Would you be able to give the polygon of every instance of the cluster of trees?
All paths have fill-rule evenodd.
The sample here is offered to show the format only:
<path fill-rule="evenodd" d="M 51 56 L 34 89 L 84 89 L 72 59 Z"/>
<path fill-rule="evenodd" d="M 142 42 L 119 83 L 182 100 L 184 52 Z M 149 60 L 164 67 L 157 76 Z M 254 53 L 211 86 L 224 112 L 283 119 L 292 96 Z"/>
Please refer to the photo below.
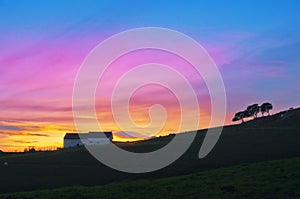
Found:
<path fill-rule="evenodd" d="M 266 112 L 269 116 L 270 114 L 269 112 L 272 108 L 273 110 L 273 105 L 271 103 L 267 102 L 265 103 L 263 103 L 260 107 L 258 104 L 254 104 L 247 107 L 247 109 L 243 111 L 237 112 L 232 120 L 233 121 L 237 121 L 242 120 L 242 122 L 244 122 L 244 118 L 252 117 L 257 118 L 258 114 L 261 113 L 263 117 Z"/>
<path fill-rule="evenodd" d="M 26 152 L 30 152 L 31 153 L 36 151 L 35 147 L 33 146 L 29 146 L 29 147 L 24 149 L 25 154 Z"/>
<path fill-rule="evenodd" d="M 24 153 L 29 153 L 27 152 L 31 153 L 39 151 L 39 152 L 42 151 L 54 151 L 59 150 L 62 148 L 55 146 L 50 146 L 40 147 L 30 146 L 24 149 Z"/>

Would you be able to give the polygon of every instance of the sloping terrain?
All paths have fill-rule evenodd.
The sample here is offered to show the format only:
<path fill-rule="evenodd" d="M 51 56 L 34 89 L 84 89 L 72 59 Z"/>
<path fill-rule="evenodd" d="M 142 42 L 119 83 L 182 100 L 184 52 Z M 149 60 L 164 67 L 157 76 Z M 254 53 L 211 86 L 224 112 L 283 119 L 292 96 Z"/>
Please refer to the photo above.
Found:
<path fill-rule="evenodd" d="M 101 185 L 109 183 L 116 182 L 139 179 L 152 179 L 189 174 L 205 170 L 248 163 L 278 159 L 296 157 L 300 157 L 300 123 L 298 122 L 300 118 L 300 109 L 296 109 L 286 112 L 282 117 L 282 113 L 267 117 L 260 118 L 238 125 L 227 126 L 225 127 L 219 140 L 212 152 L 206 157 L 202 159 L 198 159 L 198 153 L 206 131 L 202 130 L 198 131 L 197 135 L 193 143 L 183 156 L 174 163 L 163 169 L 155 172 L 143 174 L 130 174 L 117 171 L 107 167 L 96 160 L 83 148 L 68 149 L 52 152 L 41 152 L 21 154 L 2 154 L 0 157 L 0 172 L 1 180 L 0 193 L 27 191 L 39 189 L 49 189 L 70 186 L 84 186 Z M 160 148 L 169 142 L 174 136 L 168 136 L 146 141 L 134 143 L 124 143 L 119 145 L 129 151 L 140 152 L 151 151 Z M 4 161 L 8 163 L 8 166 L 3 165 Z"/>

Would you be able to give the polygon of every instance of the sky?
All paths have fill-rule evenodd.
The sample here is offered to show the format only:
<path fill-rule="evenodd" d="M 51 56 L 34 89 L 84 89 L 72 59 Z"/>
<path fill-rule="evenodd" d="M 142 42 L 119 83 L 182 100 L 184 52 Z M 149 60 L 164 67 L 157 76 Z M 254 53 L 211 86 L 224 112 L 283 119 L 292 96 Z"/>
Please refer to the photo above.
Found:
<path fill-rule="evenodd" d="M 300 84 L 298 75 L 300 71 L 300 29 L 299 2 L 295 1 L 195 1 L 68 1 L 0 0 L 0 151 L 21 151 L 30 146 L 43 148 L 62 145 L 65 132 L 89 131 L 89 129 L 75 129 L 72 110 L 72 96 L 74 81 L 82 63 L 90 52 L 101 42 L 113 35 L 129 29 L 145 27 L 162 27 L 182 32 L 195 40 L 203 46 L 215 62 L 222 76 L 226 90 L 227 102 L 226 124 L 232 124 L 231 119 L 235 112 L 245 109 L 249 105 L 255 103 L 271 102 L 274 107 L 273 113 L 281 110 L 299 106 Z M 202 78 L 196 76 L 188 63 L 171 53 L 151 49 L 131 53 L 116 60 L 108 70 L 96 93 L 96 108 L 98 120 L 103 124 L 105 130 L 114 131 L 116 140 L 127 141 L 133 137 L 144 138 L 150 136 L 160 124 L 153 124 L 147 127 L 151 121 L 148 109 L 154 104 L 162 104 L 167 114 L 167 119 L 165 124 L 156 136 L 177 132 L 180 115 L 179 103 L 175 95 L 166 88 L 154 84 L 146 85 L 137 90 L 130 100 L 130 110 L 131 116 L 136 125 L 144 126 L 148 134 L 141 133 L 138 128 L 128 126 L 125 130 L 115 124 L 110 105 L 111 95 L 115 82 L 127 71 L 139 64 L 150 62 L 162 63 L 171 65 L 187 78 L 195 90 L 201 111 L 200 116 L 199 128 L 209 128 L 211 105 L 209 94 Z M 159 76 L 156 70 L 149 72 L 149 76 Z M 119 95 L 121 102 L 126 93 L 126 88 Z M 172 75 L 166 75 L 166 79 L 172 79 Z M 131 82 L 127 81 L 123 86 L 129 86 Z M 193 117 L 193 110 L 190 110 L 190 117 Z M 125 133 L 121 131 L 135 132 Z"/>

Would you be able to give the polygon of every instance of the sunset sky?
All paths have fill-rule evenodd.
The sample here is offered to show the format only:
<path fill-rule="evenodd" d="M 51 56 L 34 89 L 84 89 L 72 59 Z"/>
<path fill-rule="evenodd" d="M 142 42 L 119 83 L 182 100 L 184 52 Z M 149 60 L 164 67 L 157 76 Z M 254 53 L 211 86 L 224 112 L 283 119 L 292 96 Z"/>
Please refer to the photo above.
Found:
<path fill-rule="evenodd" d="M 299 106 L 300 92 L 300 28 L 299 1 L 214 1 L 144 1 L 74 1 L 26 1 L 0 0 L 0 150 L 6 151 L 21 150 L 29 146 L 41 147 L 62 146 L 63 137 L 66 132 L 76 132 L 73 121 L 72 108 L 72 99 L 73 85 L 80 66 L 90 51 L 102 41 L 115 34 L 129 29 L 143 27 L 163 27 L 179 31 L 193 38 L 205 48 L 217 65 L 223 78 L 227 97 L 227 111 L 226 124 L 231 124 L 231 119 L 234 113 L 243 109 L 253 103 L 271 102 L 274 107 L 273 113 L 283 109 Z M 201 112 L 200 128 L 208 127 L 210 112 L 210 98 L 202 78 L 194 75 L 190 65 L 183 60 L 170 53 L 156 50 L 144 50 L 127 54 L 114 62 L 103 78 L 104 91 L 98 90 L 96 94 L 96 107 L 98 119 L 108 131 L 133 131 L 139 137 L 148 137 L 140 134 L 133 128 L 119 129 L 114 123 L 109 104 L 114 83 L 125 72 L 134 66 L 150 62 L 156 62 L 171 65 L 187 77 L 196 91 Z M 177 98 L 167 89 L 154 85 L 147 85 L 136 92 L 130 101 L 130 108 L 133 119 L 138 125 L 146 125 L 150 122 L 148 110 L 151 105 L 158 103 L 164 106 L 168 114 L 167 123 L 159 135 L 164 135 L 177 132 L 180 115 Z M 133 135 L 115 133 L 116 140 L 126 140 Z M 153 70 L 149 75 L 159 75 Z"/>

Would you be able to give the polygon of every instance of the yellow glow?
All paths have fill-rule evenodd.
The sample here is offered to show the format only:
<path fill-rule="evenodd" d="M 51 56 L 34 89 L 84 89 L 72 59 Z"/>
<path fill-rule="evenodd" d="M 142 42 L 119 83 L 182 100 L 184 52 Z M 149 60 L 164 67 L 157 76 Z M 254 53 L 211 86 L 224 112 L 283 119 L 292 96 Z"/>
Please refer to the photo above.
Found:
<path fill-rule="evenodd" d="M 113 141 L 116 142 L 131 142 L 138 141 L 147 140 L 144 138 L 125 138 L 114 136 Z"/>
<path fill-rule="evenodd" d="M 58 147 L 63 147 L 63 138 L 66 132 L 76 132 L 73 122 L 69 122 L 54 124 L 53 123 L 33 122 L 16 123 L 10 122 L 7 126 L 12 126 L 16 127 L 25 128 L 26 130 L 19 131 L 7 130 L 7 135 L 1 138 L 0 149 L 3 151 L 22 151 L 30 146 L 33 146 L 37 149 L 44 149 Z M 170 134 L 192 130 L 196 130 L 186 128 L 180 130 L 180 114 L 177 109 L 173 109 L 168 111 L 168 115 L 167 120 L 164 127 L 156 134 L 153 136 L 162 136 Z M 141 133 L 131 125 L 128 129 L 120 129 L 115 122 L 113 117 L 108 112 L 102 113 L 98 116 L 98 120 L 101 121 L 101 127 L 103 131 L 127 131 Z M 146 128 L 150 121 L 149 119 L 149 115 L 140 113 L 135 111 L 132 115 L 133 121 L 138 125 Z M 205 128 L 209 127 L 210 117 L 210 113 L 201 112 L 200 117 L 199 128 Z M 133 138 L 121 137 L 114 134 L 113 141 L 118 142 L 129 142 L 145 140 L 145 138 L 147 135 L 142 138 Z M 94 129 L 89 129 L 89 125 L 87 120 L 86 129 L 79 129 L 80 132 L 86 132 L 91 131 Z M 153 132 L 150 132 L 154 129 L 148 128 L 149 132 L 148 136 L 151 137 Z M 192 112 L 190 117 L 193 117 Z"/>

